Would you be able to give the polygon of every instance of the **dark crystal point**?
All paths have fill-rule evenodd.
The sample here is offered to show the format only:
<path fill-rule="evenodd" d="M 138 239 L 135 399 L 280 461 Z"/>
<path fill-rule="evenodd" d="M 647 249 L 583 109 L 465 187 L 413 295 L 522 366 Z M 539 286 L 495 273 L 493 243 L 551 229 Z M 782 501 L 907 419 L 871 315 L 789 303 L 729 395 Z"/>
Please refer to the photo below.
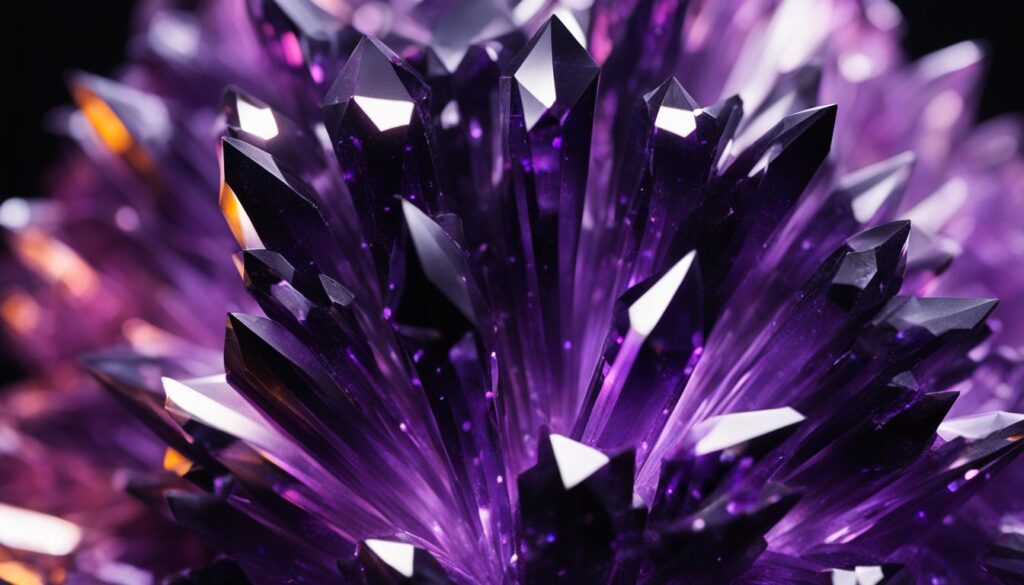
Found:
<path fill-rule="evenodd" d="M 753 466 L 789 437 L 804 420 L 804 416 L 790 408 L 730 414 L 712 418 L 697 425 L 688 433 L 682 452 L 663 461 L 651 513 L 652 523 L 671 523 L 692 514 L 723 491 L 727 491 L 748 482 Z"/>
<path fill-rule="evenodd" d="M 450 345 L 462 337 L 469 328 L 476 328 L 481 316 L 479 293 L 470 290 L 473 284 L 466 257 L 448 233 L 411 202 L 403 200 L 393 203 L 401 210 L 406 238 L 401 247 L 396 246 L 391 268 L 391 311 L 399 330 L 408 336 L 434 339 Z"/>
<path fill-rule="evenodd" d="M 512 547 L 507 539 L 502 543 L 497 527 L 507 529 L 512 523 L 507 488 L 493 479 L 507 473 L 498 439 L 499 418 L 494 398 L 493 366 L 488 358 L 492 352 L 492 332 L 483 325 L 491 320 L 482 303 L 482 297 L 474 282 L 465 254 L 449 233 L 410 202 L 402 200 L 403 228 L 393 250 L 387 310 L 416 373 L 415 385 L 422 388 L 459 482 L 464 488 L 467 509 L 486 510 L 486 519 L 481 519 L 480 532 L 491 535 L 494 552 L 511 554 Z M 458 233 L 457 225 L 450 229 Z M 490 559 L 501 563 L 505 559 Z"/>
<path fill-rule="evenodd" d="M 624 548 L 631 542 L 629 528 L 635 525 L 632 514 L 634 457 L 631 451 L 612 457 L 560 435 L 549 435 L 540 440 L 537 465 L 523 472 L 518 479 L 520 513 L 519 561 L 525 581 L 532 583 L 605 583 L 613 573 L 616 557 L 631 553 Z M 629 582 L 628 575 L 623 575 L 623 582 Z"/>
<path fill-rule="evenodd" d="M 768 132 L 780 117 L 785 116 L 814 107 L 819 103 L 818 95 L 822 77 L 821 64 L 808 64 L 779 76 L 775 85 L 761 103 L 744 117 L 739 127 L 733 147 L 737 156 Z"/>
<path fill-rule="evenodd" d="M 295 122 L 265 102 L 231 85 L 225 91 L 223 97 L 223 110 L 226 136 L 251 144 L 267 152 L 301 175 L 308 181 L 310 176 L 323 171 L 327 165 L 318 141 L 307 128 Z"/>
<path fill-rule="evenodd" d="M 836 267 L 831 279 L 830 295 L 851 313 L 865 315 L 874 312 L 899 291 L 905 269 L 907 243 L 911 228 L 909 221 L 897 221 L 865 231 L 847 240 L 844 246 L 825 265 L 834 262 Z"/>
<path fill-rule="evenodd" d="M 708 221 L 698 249 L 703 259 L 709 290 L 713 291 L 709 299 L 712 315 L 729 298 L 762 255 L 770 238 L 793 207 L 829 152 L 836 113 L 836 105 L 815 108 L 790 115 L 741 153 L 723 172 L 702 215 Z"/>
<path fill-rule="evenodd" d="M 633 287 L 622 296 L 616 306 L 615 328 L 607 341 L 603 368 L 593 382 L 579 420 L 577 432 L 584 442 L 603 448 L 618 449 L 632 442 L 639 444 L 641 461 L 646 455 L 644 445 L 653 444 L 684 388 L 702 347 L 703 337 L 702 309 L 703 303 L 699 264 L 695 252 L 691 252 L 668 270 Z"/>
<path fill-rule="evenodd" d="M 359 544 L 355 558 L 350 561 L 339 561 L 339 567 L 343 575 L 354 585 L 453 585 L 451 581 L 438 561 L 428 552 L 420 547 L 404 542 L 381 539 L 366 539 Z"/>
<path fill-rule="evenodd" d="M 233 138 L 224 138 L 222 142 L 224 178 L 221 194 L 221 208 L 242 248 L 268 248 L 284 256 L 297 271 L 297 277 L 300 287 L 315 288 L 317 275 L 321 273 L 338 275 L 344 263 L 337 245 L 320 210 L 315 192 L 298 177 L 280 165 L 274 157 L 254 146 Z M 282 213 L 287 216 L 288 222 L 281 222 Z"/>
<path fill-rule="evenodd" d="M 1024 422 L 1015 422 L 996 429 L 985 437 L 974 440 L 955 439 L 932 451 L 928 457 L 919 459 L 895 480 L 863 505 L 837 518 L 832 527 L 848 526 L 838 542 L 855 544 L 878 553 L 891 550 L 905 539 L 906 526 L 916 524 L 924 530 L 934 526 L 983 487 L 987 482 L 1019 456 L 1024 448 L 1024 443 L 1020 439 L 1024 430 Z M 889 502 L 887 506 L 877 506 L 876 502 Z"/>
<path fill-rule="evenodd" d="M 147 167 L 153 163 L 146 151 L 152 151 L 154 155 L 165 154 L 174 133 L 167 106 L 157 96 L 109 79 L 85 73 L 75 73 L 70 83 L 72 93 L 78 105 L 97 132 L 104 145 L 116 154 L 122 156 L 139 171 L 156 170 Z"/>
<path fill-rule="evenodd" d="M 880 347 L 874 347 L 877 354 L 892 362 L 899 360 L 916 358 L 921 359 L 944 346 L 972 347 L 990 333 L 984 322 L 998 303 L 993 299 L 926 297 L 922 298 L 901 295 L 892 298 L 873 320 L 875 331 L 869 333 L 863 340 L 869 342 L 879 341 L 888 346 L 886 352 Z"/>
<path fill-rule="evenodd" d="M 576 375 L 575 366 L 564 363 L 573 345 L 572 313 L 578 244 L 585 197 L 594 107 L 599 68 L 567 28 L 554 16 L 539 31 L 507 68 L 500 81 L 502 130 L 506 184 L 501 193 L 503 228 L 498 239 L 492 303 L 494 310 L 508 315 L 509 326 L 501 330 L 502 342 L 519 347 L 503 352 L 511 363 L 507 371 L 514 375 L 509 392 L 538 403 L 539 407 L 571 425 L 578 397 L 570 390 L 576 383 L 566 379 Z M 537 428 L 523 409 L 517 421 L 519 437 L 534 437 Z"/>
<path fill-rule="evenodd" d="M 400 225 L 401 211 L 398 197 L 405 198 L 432 216 L 446 210 L 438 173 L 441 169 L 437 156 L 433 124 L 429 109 L 430 90 L 422 78 L 379 40 L 366 37 L 358 45 L 327 94 L 321 107 L 327 130 L 360 219 L 367 244 L 373 252 L 381 280 L 386 279 L 388 258 Z"/>
<path fill-rule="evenodd" d="M 645 95 L 635 124 L 631 148 L 624 153 L 624 161 L 618 178 L 619 208 L 617 214 L 630 226 L 625 260 L 634 262 L 629 282 L 634 283 L 664 269 L 684 252 L 697 246 L 696 212 L 704 197 L 722 127 L 719 120 L 706 109 L 700 108 L 675 78 L 670 78 L 653 91 Z"/>

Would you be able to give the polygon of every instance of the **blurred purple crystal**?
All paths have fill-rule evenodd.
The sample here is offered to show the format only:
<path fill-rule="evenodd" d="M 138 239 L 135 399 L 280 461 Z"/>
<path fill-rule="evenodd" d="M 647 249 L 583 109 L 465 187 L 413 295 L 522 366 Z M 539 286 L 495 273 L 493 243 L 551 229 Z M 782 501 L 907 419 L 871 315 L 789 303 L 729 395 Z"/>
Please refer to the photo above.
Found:
<path fill-rule="evenodd" d="M 1012 461 L 1024 447 L 1024 307 L 1021 128 L 1015 119 L 970 126 L 985 59 L 980 46 L 965 42 L 909 64 L 898 51 L 899 13 L 887 0 L 565 0 L 525 1 L 152 0 L 141 5 L 133 59 L 117 80 L 71 75 L 76 108 L 58 118 L 79 149 L 58 169 L 52 198 L 4 201 L 0 317 L 7 348 L 28 380 L 0 395 L 0 579 L 21 583 L 447 583 L 931 584 L 1024 583 L 1024 473 Z M 87 369 L 124 408 L 118 411 L 74 365 L 81 355 Z"/>

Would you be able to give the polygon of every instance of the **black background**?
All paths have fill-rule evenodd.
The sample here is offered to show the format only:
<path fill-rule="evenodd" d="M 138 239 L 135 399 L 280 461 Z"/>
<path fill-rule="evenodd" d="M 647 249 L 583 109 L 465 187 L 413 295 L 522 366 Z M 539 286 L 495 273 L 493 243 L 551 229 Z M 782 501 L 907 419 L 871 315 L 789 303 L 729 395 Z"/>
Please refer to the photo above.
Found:
<path fill-rule="evenodd" d="M 41 172 L 60 155 L 61 141 L 42 130 L 45 113 L 69 100 L 63 77 L 65 72 L 75 68 L 110 76 L 124 57 L 124 48 L 130 23 L 132 0 L 9 0 L 0 39 L 5 72 L 0 79 L 0 95 L 3 99 L 0 178 L 0 200 L 9 196 L 37 196 L 42 191 Z M 1024 109 L 1024 85 L 1021 80 L 1021 65 L 1024 61 L 1024 38 L 1017 25 L 1016 0 L 1000 0 L 966 3 L 961 0 L 897 0 L 909 24 L 904 46 L 911 55 L 918 56 L 964 39 L 981 39 L 991 48 L 991 70 L 981 106 L 981 118 Z"/>

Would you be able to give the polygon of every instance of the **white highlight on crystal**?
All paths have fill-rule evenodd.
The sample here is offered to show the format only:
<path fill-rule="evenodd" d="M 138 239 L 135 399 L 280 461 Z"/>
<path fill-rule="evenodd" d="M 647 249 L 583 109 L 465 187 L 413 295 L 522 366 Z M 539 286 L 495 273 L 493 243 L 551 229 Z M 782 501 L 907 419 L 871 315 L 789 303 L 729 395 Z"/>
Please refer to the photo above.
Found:
<path fill-rule="evenodd" d="M 239 96 L 236 101 L 238 115 L 241 128 L 246 132 L 259 137 L 265 140 L 269 140 L 277 136 L 279 131 L 273 112 L 270 108 L 261 108 Z"/>
<path fill-rule="evenodd" d="M 886 577 L 881 567 L 877 566 L 857 566 L 854 570 L 858 581 L 858 585 L 875 585 L 881 582 Z"/>
<path fill-rule="evenodd" d="M 938 233 L 958 212 L 969 196 L 969 188 L 967 182 L 959 177 L 953 177 L 947 181 L 934 192 L 914 206 L 905 216 L 914 226 L 932 234 Z"/>
<path fill-rule="evenodd" d="M 556 102 L 557 96 L 552 55 L 551 40 L 551 32 L 549 28 L 541 37 L 535 46 L 514 74 L 514 78 L 518 81 L 522 88 L 529 92 L 536 100 L 546 108 L 553 106 Z"/>
<path fill-rule="evenodd" d="M 57 517 L 0 503 L 0 545 L 11 548 L 36 553 L 57 556 L 69 554 L 77 547 L 82 537 L 82 531 L 77 525 Z"/>
<path fill-rule="evenodd" d="M 546 0 L 521 0 L 513 9 L 512 17 L 514 21 L 517 25 L 521 25 L 532 18 L 537 15 L 538 11 L 544 6 Z"/>
<path fill-rule="evenodd" d="M 849 81 L 856 83 L 864 81 L 873 76 L 875 72 L 874 64 L 869 56 L 861 52 L 851 52 L 843 53 L 839 58 L 838 65 L 840 73 Z"/>
<path fill-rule="evenodd" d="M 554 15 L 559 18 L 562 23 L 579 44 L 586 49 L 588 46 L 588 39 L 580 22 L 572 11 L 564 7 L 555 10 Z"/>
<path fill-rule="evenodd" d="M 912 169 L 910 163 L 913 159 L 913 154 L 908 152 L 888 160 L 866 167 L 848 175 L 840 185 L 840 189 L 854 184 L 876 173 L 881 168 L 899 165 L 899 172 L 889 172 L 884 179 L 858 195 L 850 202 L 854 216 L 858 222 L 865 223 L 873 217 L 899 185 L 906 181 Z"/>
<path fill-rule="evenodd" d="M 196 420 L 241 439 L 263 447 L 274 444 L 269 436 L 266 428 L 251 417 L 222 403 L 227 400 L 231 391 L 224 374 L 204 378 L 189 380 L 187 384 L 165 376 L 161 379 L 165 395 L 170 402 Z M 232 406 L 249 405 L 240 399 L 231 400 Z M 224 391 L 217 393 L 221 401 L 206 394 L 215 394 L 218 387 L 222 387 Z M 193 387 L 198 386 L 204 389 L 205 393 Z"/>
<path fill-rule="evenodd" d="M 793 408 L 784 407 L 775 409 L 728 414 L 711 418 L 695 427 L 696 432 L 707 431 L 696 445 L 695 452 L 698 456 L 723 450 L 746 442 L 750 440 L 803 421 L 805 417 Z"/>
<path fill-rule="evenodd" d="M 411 544 L 375 539 L 368 539 L 363 542 L 375 555 L 392 568 L 407 578 L 412 578 L 414 574 L 415 547 Z"/>
<path fill-rule="evenodd" d="M 610 459 L 607 455 L 595 449 L 561 435 L 550 434 L 550 442 L 564 488 L 568 490 L 580 484 L 600 469 L 609 463 Z"/>
<path fill-rule="evenodd" d="M 969 440 L 975 440 L 982 439 L 1009 426 L 1024 420 L 1024 414 L 1001 411 L 980 414 L 947 420 L 940 424 L 937 430 L 939 437 L 948 442 L 960 437 Z"/>
<path fill-rule="evenodd" d="M 465 282 L 457 276 L 461 271 L 455 263 L 456 258 L 446 252 L 442 247 L 443 238 L 448 238 L 443 229 L 413 204 L 407 200 L 402 199 L 402 209 L 410 234 L 414 248 L 422 264 L 433 268 L 426 271 L 427 277 L 460 311 L 470 322 L 475 322 L 475 315 Z"/>
<path fill-rule="evenodd" d="M 440 121 L 443 128 L 448 129 L 454 128 L 458 126 L 460 122 L 460 114 L 456 101 L 452 100 L 442 109 L 440 116 Z"/>
<path fill-rule="evenodd" d="M 368 97 L 364 96 L 354 96 L 354 101 L 369 118 L 379 131 L 383 132 L 391 129 L 408 126 L 410 122 L 415 105 L 410 101 Z"/>
<path fill-rule="evenodd" d="M 972 41 L 964 41 L 929 54 L 920 60 L 919 73 L 927 79 L 934 79 L 974 65 L 983 59 L 984 54 L 979 45 Z"/>
<path fill-rule="evenodd" d="M 641 335 L 646 337 L 657 325 L 689 271 L 695 257 L 696 251 L 691 251 L 680 260 L 638 299 L 629 307 L 628 312 L 631 328 Z"/>
<path fill-rule="evenodd" d="M 31 216 L 31 209 L 29 203 L 24 199 L 17 197 L 12 197 L 0 204 L 0 225 L 11 230 L 16 230 L 26 226 L 30 222 Z"/>
<path fill-rule="evenodd" d="M 688 137 L 696 128 L 696 118 L 699 112 L 678 108 L 663 106 L 659 110 L 655 120 L 655 126 L 681 137 Z"/>

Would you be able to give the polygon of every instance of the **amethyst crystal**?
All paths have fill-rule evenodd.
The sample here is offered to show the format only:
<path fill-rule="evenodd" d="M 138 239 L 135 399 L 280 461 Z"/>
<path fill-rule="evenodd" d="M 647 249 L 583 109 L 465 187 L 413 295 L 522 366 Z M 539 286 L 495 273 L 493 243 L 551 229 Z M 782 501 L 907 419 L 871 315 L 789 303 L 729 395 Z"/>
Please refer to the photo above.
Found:
<path fill-rule="evenodd" d="M 0 313 L 12 350 L 34 382 L 2 394 L 0 502 L 0 578 L 15 582 L 194 583 L 599 583 L 776 584 L 1019 583 L 1024 581 L 1024 474 L 1012 463 L 1024 446 L 1024 323 L 1013 313 L 1024 300 L 1019 216 L 1024 198 L 1019 126 L 1009 120 L 968 127 L 984 56 L 969 42 L 906 65 L 895 46 L 900 14 L 885 0 L 392 1 L 206 0 L 144 4 L 136 60 L 117 81 L 75 74 L 66 130 L 80 144 L 51 200 L 0 206 L 5 238 Z M 87 368 L 152 436 L 105 400 L 68 364 L 83 352 Z M 118 485 L 177 525 L 158 520 L 106 482 L 117 471 Z"/>

